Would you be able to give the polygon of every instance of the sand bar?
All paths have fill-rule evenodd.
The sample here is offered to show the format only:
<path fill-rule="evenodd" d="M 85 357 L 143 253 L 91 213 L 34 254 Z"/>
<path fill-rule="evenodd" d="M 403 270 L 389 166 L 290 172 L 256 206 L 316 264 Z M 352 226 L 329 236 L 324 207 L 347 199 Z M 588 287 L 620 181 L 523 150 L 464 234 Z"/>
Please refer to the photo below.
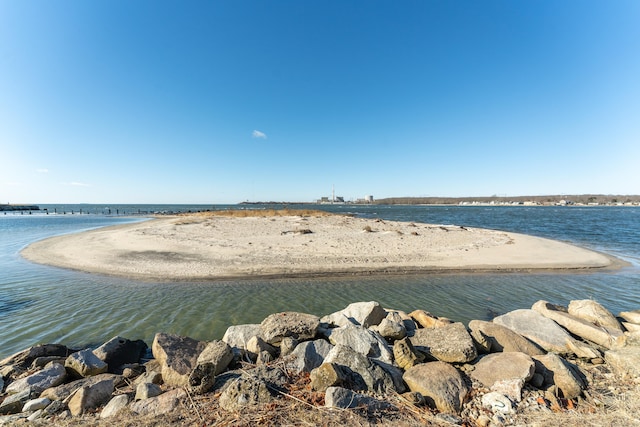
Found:
<path fill-rule="evenodd" d="M 164 217 L 148 221 L 104 228 L 46 239 L 32 244 L 22 251 L 22 255 L 33 262 L 96 273 L 151 280 L 202 280 L 240 278 L 328 276 L 358 274 L 487 271 L 570 270 L 617 267 L 622 263 L 606 255 L 561 242 L 513 233 L 466 227 L 376 220 L 337 215 L 291 215 L 264 217 L 254 216 L 238 217 L 201 215 Z"/>

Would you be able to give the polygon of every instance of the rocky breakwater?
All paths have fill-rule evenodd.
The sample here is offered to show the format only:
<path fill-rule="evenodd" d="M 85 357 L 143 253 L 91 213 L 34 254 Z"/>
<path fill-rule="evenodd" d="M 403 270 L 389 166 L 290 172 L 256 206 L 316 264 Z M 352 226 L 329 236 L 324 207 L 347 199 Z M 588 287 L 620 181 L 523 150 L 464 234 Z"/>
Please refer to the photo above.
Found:
<path fill-rule="evenodd" d="M 437 422 L 481 426 L 514 424 L 521 417 L 598 405 L 590 390 L 599 374 L 636 383 L 640 376 L 640 310 L 613 315 L 594 300 L 578 300 L 565 307 L 539 300 L 532 308 L 512 311 L 489 321 L 473 320 L 466 326 L 419 309 L 409 313 L 384 308 L 376 302 L 359 302 L 324 317 L 294 312 L 273 313 L 259 324 L 229 326 L 222 339 L 209 342 L 158 332 L 150 348 L 153 358 L 143 359 L 149 352 L 144 342 L 115 337 L 96 349 L 75 350 L 59 344 L 36 345 L 0 361 L 0 424 L 42 420 L 54 424 L 59 420 L 72 417 L 88 417 L 112 422 L 120 417 L 159 417 L 182 411 L 182 420 L 191 416 L 194 423 L 213 424 L 223 415 L 240 417 L 249 410 L 273 409 L 274 402 L 289 402 L 329 414 L 336 408 L 349 409 L 366 419 L 401 421 L 405 424 Z"/>

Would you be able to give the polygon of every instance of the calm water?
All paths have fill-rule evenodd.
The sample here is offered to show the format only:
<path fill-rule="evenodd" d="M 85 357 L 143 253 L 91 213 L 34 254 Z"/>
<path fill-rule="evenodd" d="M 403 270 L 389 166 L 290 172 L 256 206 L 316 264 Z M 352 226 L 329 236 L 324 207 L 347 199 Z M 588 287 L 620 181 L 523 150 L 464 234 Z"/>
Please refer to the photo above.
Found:
<path fill-rule="evenodd" d="M 528 307 L 540 298 L 565 305 L 571 299 L 594 298 L 614 312 L 640 308 L 640 207 L 417 207 L 395 206 L 320 206 L 321 209 L 351 213 L 366 217 L 443 224 L 454 224 L 506 230 L 553 238 L 616 255 L 633 265 L 615 272 L 564 274 L 480 274 L 403 276 L 326 279 L 251 280 L 205 283 L 149 283 L 89 274 L 33 264 L 21 258 L 18 252 L 29 243 L 49 236 L 144 219 L 121 215 L 142 212 L 208 209 L 212 206 L 136 206 L 46 205 L 51 214 L 0 214 L 0 358 L 37 343 L 54 342 L 80 347 L 99 344 L 117 334 L 132 339 L 143 339 L 150 345 L 156 332 L 170 332 L 202 339 L 220 339 L 228 325 L 258 322 L 273 312 L 291 310 L 323 315 L 342 308 L 351 302 L 375 300 L 387 307 L 409 310 L 420 308 L 463 322 L 473 319 L 487 319 L 510 310 Z"/>

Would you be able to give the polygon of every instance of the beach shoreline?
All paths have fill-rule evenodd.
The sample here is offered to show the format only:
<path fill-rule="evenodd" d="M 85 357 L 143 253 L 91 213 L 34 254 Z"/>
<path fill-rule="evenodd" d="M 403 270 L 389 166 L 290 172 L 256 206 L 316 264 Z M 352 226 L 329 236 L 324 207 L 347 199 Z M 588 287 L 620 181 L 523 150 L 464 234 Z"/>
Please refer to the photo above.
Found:
<path fill-rule="evenodd" d="M 155 218 L 149 221 L 113 226 L 45 239 L 31 244 L 21 251 L 22 256 L 32 262 L 75 270 L 141 280 L 166 281 L 193 281 L 387 275 L 522 272 L 572 272 L 616 269 L 625 265 L 624 261 L 611 256 L 557 241 L 515 233 L 452 225 L 415 223 L 356 218 L 342 215 L 298 214 L 294 211 L 272 216 L 228 216 L 203 213 Z"/>

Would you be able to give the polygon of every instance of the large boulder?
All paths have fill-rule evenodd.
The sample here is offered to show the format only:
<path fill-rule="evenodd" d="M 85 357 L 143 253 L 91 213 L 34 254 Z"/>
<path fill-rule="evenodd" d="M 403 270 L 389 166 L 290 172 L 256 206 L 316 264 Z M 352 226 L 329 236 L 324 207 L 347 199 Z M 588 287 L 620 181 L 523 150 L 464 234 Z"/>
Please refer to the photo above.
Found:
<path fill-rule="evenodd" d="M 410 340 L 414 348 L 441 361 L 451 363 L 465 363 L 474 360 L 477 356 L 477 351 L 471 337 L 462 323 L 457 322 L 448 324 L 435 328 L 421 329 L 417 329 Z"/>
<path fill-rule="evenodd" d="M 426 400 L 428 404 L 442 412 L 459 414 L 465 399 L 469 391 L 468 387 L 459 371 L 451 365 L 444 362 L 437 361 L 417 365 L 407 370 L 404 375 L 403 378 L 411 391 L 420 393 Z"/>
<path fill-rule="evenodd" d="M 347 374 L 348 378 L 348 388 L 358 391 L 362 390 L 366 390 L 379 393 L 383 393 L 397 390 L 392 376 L 379 365 L 372 362 L 367 357 L 347 346 L 341 345 L 335 345 L 324 360 L 324 363 L 332 363 L 342 366 Z"/>
<path fill-rule="evenodd" d="M 384 319 L 377 325 L 372 326 L 371 329 L 377 332 L 384 338 L 388 340 L 398 340 L 404 338 L 407 334 L 407 332 L 404 320 L 399 312 L 393 311 L 389 311 Z"/>
<path fill-rule="evenodd" d="M 6 391 L 7 394 L 16 394 L 26 389 L 30 389 L 34 393 L 38 394 L 50 387 L 54 387 L 64 382 L 67 375 L 65 367 L 58 363 L 52 363 L 40 371 L 38 371 L 26 377 L 17 380 L 7 386 Z"/>
<path fill-rule="evenodd" d="M 627 322 L 633 324 L 640 325 L 640 310 L 635 310 L 631 311 L 628 311 L 620 312 L 618 316 Z M 3 364 L 1 363 L 0 363 L 1 366 Z"/>
<path fill-rule="evenodd" d="M 493 319 L 493 322 L 508 328 L 532 341 L 548 352 L 554 352 L 562 354 L 575 354 L 579 357 L 594 358 L 601 356 L 598 352 L 592 348 L 578 341 L 569 335 L 569 333 L 552 320 L 533 310 L 529 309 L 518 309 L 497 317 Z"/>
<path fill-rule="evenodd" d="M 272 400 L 282 388 L 286 382 L 286 377 L 283 371 L 278 368 L 274 368 L 264 366 L 248 371 L 244 371 L 243 375 L 230 381 L 224 388 L 219 399 L 220 406 L 227 411 L 236 411 L 241 410 L 246 406 L 251 406 L 266 403 Z"/>
<path fill-rule="evenodd" d="M 165 384 L 176 387 L 184 386 L 188 384 L 190 374 L 197 365 L 197 361 L 198 357 L 208 343 L 191 338 L 158 332 L 155 336 L 152 346 L 153 355 L 160 365 L 162 377 Z"/>
<path fill-rule="evenodd" d="M 135 414 L 157 416 L 169 413 L 175 410 L 188 395 L 183 387 L 166 392 L 156 397 L 133 402 L 129 405 L 129 409 Z"/>
<path fill-rule="evenodd" d="M 342 387 L 334 387 L 326 388 L 325 397 L 325 407 L 345 409 L 361 407 L 365 407 L 373 411 L 378 411 L 393 408 L 390 403 L 367 396 Z"/>
<path fill-rule="evenodd" d="M 621 329 L 612 329 L 608 330 L 605 328 L 597 326 L 581 318 L 572 315 L 568 313 L 566 308 L 558 305 L 551 304 L 546 301 L 540 300 L 533 305 L 532 309 L 555 322 L 573 334 L 586 340 L 608 349 L 624 345 L 624 337 Z"/>
<path fill-rule="evenodd" d="M 535 372 L 535 363 L 529 355 L 519 352 L 503 352 L 489 354 L 483 357 L 474 365 L 474 369 L 470 374 L 470 376 L 481 382 L 487 387 L 492 387 L 496 382 L 513 379 L 520 379 L 525 382 L 531 379 Z"/>
<path fill-rule="evenodd" d="M 188 381 L 190 386 L 194 387 L 194 393 L 201 394 L 208 392 L 215 382 L 215 377 L 226 369 L 233 359 L 233 353 L 231 347 L 223 341 L 217 340 L 207 343 L 207 345 L 197 358 L 196 362 L 196 366 L 190 374 Z"/>
<path fill-rule="evenodd" d="M 129 396 L 126 394 L 121 394 L 116 396 L 115 396 L 108 402 L 100 413 L 100 418 L 102 419 L 111 417 L 117 415 L 121 411 L 128 405 L 129 401 Z"/>
<path fill-rule="evenodd" d="M 449 319 L 445 318 L 440 318 L 424 310 L 415 310 L 408 315 L 418 324 L 423 328 L 435 328 L 447 325 L 453 322 Z"/>
<path fill-rule="evenodd" d="M 65 367 L 77 377 L 86 377 L 93 376 L 107 372 L 108 368 L 107 364 L 96 356 L 91 349 L 86 349 L 72 354 L 65 360 Z"/>
<path fill-rule="evenodd" d="M 76 416 L 82 414 L 88 410 L 97 408 L 105 404 L 110 400 L 115 388 L 113 379 L 105 379 L 89 386 L 85 386 L 76 391 L 67 404 L 72 415 Z"/>
<path fill-rule="evenodd" d="M 108 372 L 118 374 L 122 374 L 122 366 L 128 364 L 137 363 L 147 349 L 147 345 L 141 340 L 132 341 L 126 338 L 115 336 L 93 351 L 94 354 L 108 365 Z"/>
<path fill-rule="evenodd" d="M 357 352 L 362 354 L 372 359 L 380 361 L 389 364 L 393 364 L 393 355 L 386 342 L 378 333 L 360 326 L 350 324 L 345 326 L 333 329 L 329 331 L 329 342 L 334 345 L 342 345 L 350 347 Z"/>
<path fill-rule="evenodd" d="M 30 388 L 22 390 L 18 393 L 10 395 L 4 398 L 0 404 L 0 415 L 13 414 L 20 413 L 26 402 L 37 396 L 37 393 L 33 393 Z"/>
<path fill-rule="evenodd" d="M 533 356 L 536 364 L 536 373 L 541 374 L 544 378 L 545 385 L 555 385 L 565 399 L 574 399 L 581 395 L 583 390 L 586 389 L 586 383 L 579 371 L 578 367 L 572 364 L 555 354 L 551 353 L 545 355 Z"/>
<path fill-rule="evenodd" d="M 91 386 L 104 380 L 109 380 L 113 381 L 115 386 L 118 387 L 123 383 L 123 377 L 118 375 L 105 373 L 94 376 L 83 378 L 67 383 L 46 389 L 41 393 L 40 397 L 46 397 L 54 401 L 62 401 L 64 400 L 77 390 L 83 387 Z"/>
<path fill-rule="evenodd" d="M 605 352 L 605 360 L 615 373 L 623 377 L 640 378 L 640 347 L 636 346 L 628 346 L 620 349 L 609 350 Z"/>
<path fill-rule="evenodd" d="M 284 337 L 292 337 L 299 340 L 309 340 L 315 337 L 319 327 L 320 321 L 318 317 L 310 314 L 294 312 L 283 312 L 270 315 L 261 322 L 261 334 L 265 341 L 271 344 L 279 344 Z"/>
<path fill-rule="evenodd" d="M 286 363 L 288 368 L 297 373 L 306 372 L 310 372 L 321 365 L 328 354 L 333 347 L 330 343 L 322 339 L 304 342 L 297 345 L 290 355 L 287 356 Z"/>
<path fill-rule="evenodd" d="M 261 336 L 261 324 L 243 324 L 241 325 L 233 325 L 228 327 L 223 336 L 222 340 L 230 346 L 236 356 L 241 356 L 244 352 L 250 339 L 255 336 Z"/>
<path fill-rule="evenodd" d="M 35 359 L 42 357 L 65 357 L 65 358 L 75 351 L 61 344 L 42 344 L 40 345 L 33 346 L 9 356 L 2 360 L 0 360 L 0 367 L 13 365 L 25 369 L 31 365 Z"/>
<path fill-rule="evenodd" d="M 404 338 L 394 342 L 393 349 L 394 358 L 397 365 L 401 368 L 407 370 L 415 365 L 424 361 L 424 356 L 415 350 L 409 338 Z"/>
<path fill-rule="evenodd" d="M 468 325 L 471 335 L 479 350 L 486 353 L 505 352 L 519 352 L 527 354 L 531 356 L 545 354 L 545 351 L 521 335 L 506 327 L 500 325 L 496 323 L 479 320 L 471 320 Z"/>
<path fill-rule="evenodd" d="M 614 331 L 623 332 L 624 330 L 616 317 L 612 313 L 599 303 L 593 300 L 571 300 L 567 308 L 569 314 L 587 321 L 597 326 L 603 327 L 610 331 Z"/>
<path fill-rule="evenodd" d="M 340 327 L 345 326 L 350 324 L 359 325 L 367 328 L 374 325 L 378 325 L 386 316 L 387 314 L 383 307 L 377 302 L 372 301 L 368 302 L 358 302 L 350 304 L 344 309 L 325 316 L 321 318 L 321 322 Z"/>

